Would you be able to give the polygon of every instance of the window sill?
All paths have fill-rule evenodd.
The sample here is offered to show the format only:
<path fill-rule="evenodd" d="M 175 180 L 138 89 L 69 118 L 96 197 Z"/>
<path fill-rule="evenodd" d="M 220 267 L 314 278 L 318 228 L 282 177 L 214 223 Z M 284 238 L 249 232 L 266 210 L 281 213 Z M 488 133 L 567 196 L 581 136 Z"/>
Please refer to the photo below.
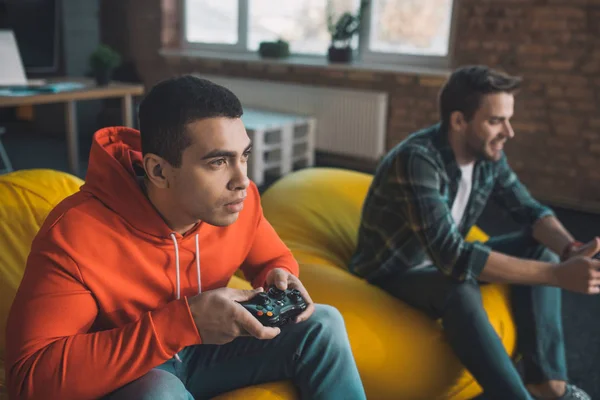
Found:
<path fill-rule="evenodd" d="M 386 64 L 380 64 L 361 61 L 354 61 L 348 64 L 342 63 L 329 63 L 325 57 L 293 56 L 283 59 L 269 59 L 261 58 L 257 53 L 234 53 L 212 52 L 204 50 L 186 49 L 160 49 L 159 54 L 168 59 L 176 59 L 180 58 L 191 59 L 199 59 L 217 61 L 233 61 L 258 64 L 324 68 L 331 70 L 345 70 L 360 71 L 425 75 L 439 77 L 447 77 L 452 71 L 447 68 Z"/>

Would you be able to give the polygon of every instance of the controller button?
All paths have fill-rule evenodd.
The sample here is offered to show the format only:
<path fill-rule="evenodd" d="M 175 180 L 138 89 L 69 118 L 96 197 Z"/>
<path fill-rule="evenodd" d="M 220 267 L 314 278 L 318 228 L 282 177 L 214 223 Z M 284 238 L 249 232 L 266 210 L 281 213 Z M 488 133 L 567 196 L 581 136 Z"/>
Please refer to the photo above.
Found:
<path fill-rule="evenodd" d="M 292 302 L 296 303 L 300 301 L 301 299 L 301 297 L 299 293 L 298 293 L 293 292 L 288 294 L 288 297 Z"/>
<path fill-rule="evenodd" d="M 263 308 L 263 307 L 259 305 L 255 307 L 259 310 L 262 310 Z"/>
<path fill-rule="evenodd" d="M 266 310 L 271 311 L 273 310 L 273 307 L 271 306 L 266 306 L 266 308 L 265 306 Z"/>
<path fill-rule="evenodd" d="M 273 316 L 273 313 L 270 311 L 269 311 L 265 314 L 269 317 Z"/>
<path fill-rule="evenodd" d="M 260 316 L 262 316 L 264 314 L 263 311 L 257 311 L 257 315 Z"/>

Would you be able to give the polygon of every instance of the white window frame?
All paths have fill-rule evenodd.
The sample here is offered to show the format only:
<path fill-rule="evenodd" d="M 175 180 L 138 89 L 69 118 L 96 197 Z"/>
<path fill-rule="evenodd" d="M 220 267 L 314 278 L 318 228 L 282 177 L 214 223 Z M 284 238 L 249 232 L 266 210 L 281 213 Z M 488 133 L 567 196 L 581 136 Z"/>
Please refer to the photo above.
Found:
<path fill-rule="evenodd" d="M 182 39 L 183 47 L 186 49 L 212 52 L 217 53 L 222 52 L 251 53 L 247 48 L 249 12 L 249 5 L 248 0 L 238 0 L 239 9 L 238 10 L 238 41 L 236 44 L 214 43 L 192 42 L 188 41 L 187 36 L 187 25 L 186 4 L 186 0 L 180 0 L 181 20 L 181 30 L 180 34 Z"/>
<path fill-rule="evenodd" d="M 359 34 L 359 46 L 356 56 L 361 61 L 365 63 L 395 65 L 428 66 L 426 67 L 446 68 L 451 66 L 451 58 L 454 48 L 454 40 L 456 32 L 457 8 L 457 4 L 460 0 L 452 0 L 450 23 L 450 29 L 448 41 L 448 51 L 445 56 L 431 55 L 420 55 L 404 53 L 392 53 L 378 52 L 370 50 L 368 45 L 370 41 L 371 25 L 372 20 L 371 18 L 372 2 L 370 2 L 363 12 L 363 17 Z"/>
<path fill-rule="evenodd" d="M 403 54 L 397 54 L 371 51 L 368 47 L 371 29 L 371 15 L 372 1 L 368 4 L 364 11 L 360 31 L 358 35 L 358 47 L 355 51 L 354 59 L 364 64 L 422 66 L 438 68 L 450 68 L 455 41 L 457 12 L 459 0 L 452 0 L 452 4 L 448 51 L 447 56 Z M 181 30 L 180 35 L 184 49 L 213 54 L 222 54 L 225 58 L 228 54 L 247 55 L 251 56 L 257 53 L 248 49 L 249 7 L 249 0 L 238 0 L 239 7 L 238 14 L 238 42 L 234 44 L 219 44 L 196 42 L 191 42 L 187 40 L 186 0 L 180 0 L 181 20 Z M 291 55 L 309 59 L 326 59 L 326 55 L 294 53 Z M 299 1 L 297 0 L 281 0 L 285 1 Z"/>

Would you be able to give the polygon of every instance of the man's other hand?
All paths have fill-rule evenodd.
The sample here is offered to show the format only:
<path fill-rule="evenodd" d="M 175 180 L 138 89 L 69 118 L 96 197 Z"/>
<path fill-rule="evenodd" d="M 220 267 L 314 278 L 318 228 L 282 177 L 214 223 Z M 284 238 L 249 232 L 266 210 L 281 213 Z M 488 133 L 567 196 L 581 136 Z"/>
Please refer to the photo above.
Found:
<path fill-rule="evenodd" d="M 593 259 L 588 256 L 577 256 L 569 259 L 557 265 L 554 270 L 554 277 L 556 286 L 572 291 L 587 294 L 600 294 L 600 260 Z"/>
<path fill-rule="evenodd" d="M 574 249 L 568 254 L 567 259 L 580 256 L 590 257 L 594 256 L 600 252 L 600 238 L 596 237 L 588 242 Z"/>

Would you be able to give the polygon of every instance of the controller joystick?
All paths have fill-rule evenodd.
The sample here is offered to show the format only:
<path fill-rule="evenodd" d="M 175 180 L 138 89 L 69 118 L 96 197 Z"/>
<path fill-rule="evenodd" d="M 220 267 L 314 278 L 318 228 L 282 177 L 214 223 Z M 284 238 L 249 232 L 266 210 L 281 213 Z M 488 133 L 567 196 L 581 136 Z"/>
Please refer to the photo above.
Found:
<path fill-rule="evenodd" d="M 255 297 L 255 300 L 258 305 L 265 305 L 270 303 L 270 301 L 269 297 L 266 293 L 262 292 Z"/>
<path fill-rule="evenodd" d="M 268 296 L 272 298 L 280 300 L 281 299 L 285 296 L 285 291 L 283 291 L 273 286 L 274 287 L 270 287 L 268 291 Z"/>

